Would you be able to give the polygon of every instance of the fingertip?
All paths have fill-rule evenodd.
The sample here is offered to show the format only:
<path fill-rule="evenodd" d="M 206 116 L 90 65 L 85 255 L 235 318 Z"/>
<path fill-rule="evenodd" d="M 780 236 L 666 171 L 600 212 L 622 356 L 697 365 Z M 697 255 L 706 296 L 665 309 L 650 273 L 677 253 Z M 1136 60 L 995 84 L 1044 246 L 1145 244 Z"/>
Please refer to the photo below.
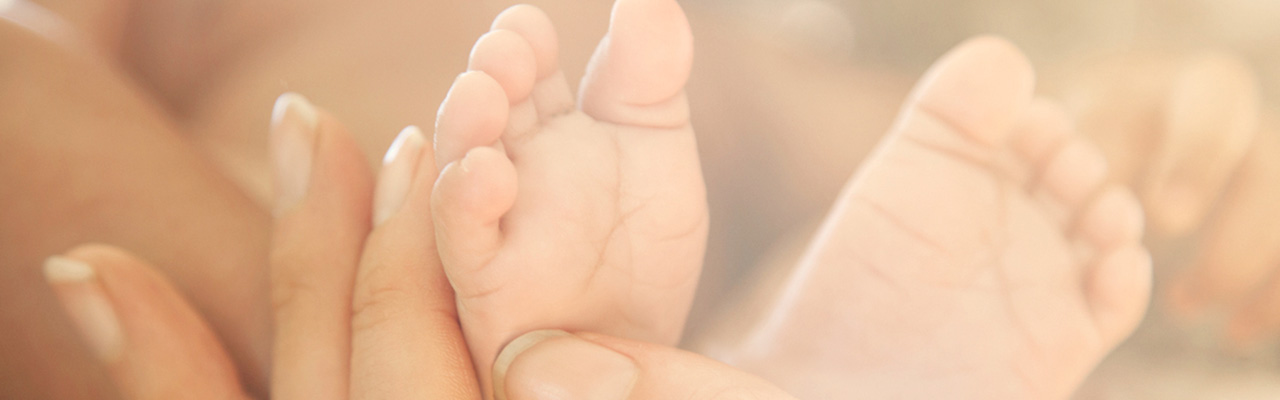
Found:
<path fill-rule="evenodd" d="M 533 331 L 518 338 L 505 348 L 499 358 L 501 364 L 495 364 L 495 398 L 526 398 L 520 394 L 539 393 L 556 393 L 565 399 L 629 399 L 641 373 L 639 365 L 628 356 L 588 340 L 557 330 Z M 500 365 L 503 370 L 498 374 Z"/>

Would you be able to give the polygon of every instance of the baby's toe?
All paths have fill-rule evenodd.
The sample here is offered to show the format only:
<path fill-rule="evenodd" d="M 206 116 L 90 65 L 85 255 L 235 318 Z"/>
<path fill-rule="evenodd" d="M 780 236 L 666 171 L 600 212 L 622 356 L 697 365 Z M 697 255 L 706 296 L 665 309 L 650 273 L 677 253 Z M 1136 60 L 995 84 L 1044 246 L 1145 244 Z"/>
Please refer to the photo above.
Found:
<path fill-rule="evenodd" d="M 1019 117 L 1031 102 L 1035 79 L 1034 70 L 1024 54 L 1012 44 L 1000 38 L 981 37 L 962 43 L 936 63 L 916 87 L 903 118 L 911 118 L 915 112 L 927 113 L 952 127 L 960 133 L 968 135 L 969 139 L 988 145 L 1002 145 Z"/>
<path fill-rule="evenodd" d="M 474 47 L 470 56 L 469 70 L 483 72 L 496 80 L 504 90 L 510 106 L 507 128 L 503 137 L 507 140 L 513 139 L 533 129 L 538 123 L 538 113 L 530 96 L 533 91 L 538 68 L 533 48 L 522 36 L 512 31 L 504 30 L 494 30 L 481 37 Z"/>
<path fill-rule="evenodd" d="M 683 94 L 691 69 L 693 54 L 693 40 L 690 27 L 683 11 L 675 0 L 619 0 L 614 7 L 608 34 L 601 42 L 589 66 L 581 88 L 581 109 L 595 119 L 617 124 L 655 128 L 673 128 L 687 125 L 689 118 L 687 100 Z"/>
<path fill-rule="evenodd" d="M 1098 333 L 1108 348 L 1116 345 L 1130 334 L 1138 325 L 1146 311 L 1152 282 L 1151 258 L 1147 250 L 1138 244 L 1134 243 L 1114 250 L 1102 252 L 1086 275 L 1084 292 L 1093 316 Z"/>
<path fill-rule="evenodd" d="M 459 76 L 443 102 L 438 113 L 434 143 L 437 167 L 442 169 L 448 164 L 459 160 L 474 147 L 496 145 L 507 126 L 510 107 L 503 86 L 497 81 L 484 72 L 472 71 Z"/>
<path fill-rule="evenodd" d="M 539 118 L 546 118 L 572 111 L 574 106 L 574 97 L 558 62 L 559 45 L 557 32 L 547 15 L 539 8 L 529 5 L 517 5 L 504 10 L 493 22 L 491 29 L 495 31 L 502 30 L 516 33 L 530 46 L 535 62 L 535 82 L 532 88 L 531 101 Z"/>
<path fill-rule="evenodd" d="M 514 204 L 517 193 L 516 171 L 510 160 L 498 150 L 488 147 L 477 147 L 468 152 L 462 160 L 450 164 L 442 171 L 432 194 L 432 211 L 443 265 L 460 298 L 467 298 L 493 289 L 476 273 L 496 255 L 503 243 L 500 220 Z"/>

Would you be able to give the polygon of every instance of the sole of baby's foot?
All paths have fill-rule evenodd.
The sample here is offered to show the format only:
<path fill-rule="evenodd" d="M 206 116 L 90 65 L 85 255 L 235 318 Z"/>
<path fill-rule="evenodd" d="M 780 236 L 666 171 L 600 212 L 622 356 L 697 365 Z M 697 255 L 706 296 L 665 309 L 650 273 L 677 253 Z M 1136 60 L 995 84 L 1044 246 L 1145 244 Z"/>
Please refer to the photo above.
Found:
<path fill-rule="evenodd" d="M 441 172 L 433 198 L 440 254 L 457 295 L 459 316 L 484 387 L 489 389 L 490 369 L 500 348 L 517 336 L 538 329 L 582 330 L 665 344 L 674 344 L 680 337 L 702 263 L 708 224 L 704 185 L 684 90 L 692 57 L 692 37 L 682 9 L 674 0 L 619 0 L 615 5 L 607 37 L 601 42 L 576 99 L 557 63 L 558 41 L 548 16 L 532 6 L 515 6 L 501 14 L 471 52 L 469 71 L 458 78 L 440 109 L 435 140 Z"/>
<path fill-rule="evenodd" d="M 1104 185 L 1106 166 L 1099 151 L 1072 135 L 1070 124 L 1054 104 L 1032 99 L 1034 74 L 1026 58 L 1008 42 L 993 38 L 980 38 L 964 43 L 941 60 L 918 85 L 894 127 L 849 185 L 779 294 L 740 337 L 705 346 L 702 351 L 774 381 L 801 398 L 1008 399 L 1065 399 L 1101 358 L 1133 331 L 1145 311 L 1150 283 L 1150 260 L 1141 244 L 1142 214 L 1131 192 Z"/>

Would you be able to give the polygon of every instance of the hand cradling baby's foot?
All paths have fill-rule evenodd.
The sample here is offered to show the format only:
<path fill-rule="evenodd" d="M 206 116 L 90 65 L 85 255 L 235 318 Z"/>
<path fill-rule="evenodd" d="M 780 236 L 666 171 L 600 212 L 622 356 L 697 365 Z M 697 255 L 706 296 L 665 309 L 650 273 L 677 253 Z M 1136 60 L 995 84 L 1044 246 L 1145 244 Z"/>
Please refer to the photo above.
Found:
<path fill-rule="evenodd" d="M 1131 333 L 1144 312 L 1150 283 L 1150 256 L 1140 243 L 1143 215 L 1130 191 L 1105 185 L 1106 167 L 1100 152 L 1073 135 L 1063 112 L 1047 102 L 1032 100 L 1034 74 L 1026 58 L 1008 42 L 984 37 L 967 42 L 941 60 L 920 83 L 891 132 L 851 182 L 775 301 L 755 321 L 738 342 L 705 349 L 712 355 L 773 380 L 802 398 L 1035 399 L 1065 398 L 1106 353 Z"/>
<path fill-rule="evenodd" d="M 485 388 L 498 350 L 516 336 L 538 329 L 585 330 L 670 345 L 679 339 L 700 271 L 707 231 L 705 192 L 684 90 L 692 58 L 692 38 L 682 10 L 674 0 L 621 0 L 615 5 L 609 33 L 600 46 L 583 81 L 577 104 L 557 63 L 557 36 L 544 13 L 528 5 L 510 8 L 496 19 L 492 30 L 478 41 L 470 57 L 470 72 L 460 75 L 440 109 L 435 142 L 438 163 L 444 166 L 434 194 L 434 210 L 442 259 L 457 293 L 459 316 Z"/>

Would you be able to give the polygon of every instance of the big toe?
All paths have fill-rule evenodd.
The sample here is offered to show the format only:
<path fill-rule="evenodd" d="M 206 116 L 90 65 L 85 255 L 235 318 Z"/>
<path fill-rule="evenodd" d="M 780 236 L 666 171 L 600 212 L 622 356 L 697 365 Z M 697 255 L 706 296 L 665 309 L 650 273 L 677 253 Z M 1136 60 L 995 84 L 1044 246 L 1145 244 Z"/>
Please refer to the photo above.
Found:
<path fill-rule="evenodd" d="M 1158 146 L 1143 193 L 1155 226 L 1167 234 L 1183 234 L 1197 227 L 1243 158 L 1258 129 L 1260 106 L 1257 80 L 1250 68 L 1240 60 L 1225 55 L 1208 55 L 1198 57 L 1187 64 L 1176 79 L 1164 113 L 1165 136 Z"/>
<path fill-rule="evenodd" d="M 905 118 L 911 118 L 915 111 L 929 114 L 979 142 L 992 145 L 1002 143 L 1016 120 L 1026 106 L 1031 103 L 1035 79 L 1034 71 L 1029 61 L 1013 44 L 997 37 L 978 37 L 961 44 L 936 63 L 917 87 L 909 103 Z"/>
<path fill-rule="evenodd" d="M 675 0 L 619 0 L 614 6 L 608 34 L 601 42 L 592 59 L 582 84 L 580 106 L 584 112 L 596 119 L 619 124 L 660 128 L 683 127 L 689 120 L 687 100 L 684 95 L 684 87 L 689 77 L 692 63 L 693 41 L 690 27 L 683 11 Z"/>

